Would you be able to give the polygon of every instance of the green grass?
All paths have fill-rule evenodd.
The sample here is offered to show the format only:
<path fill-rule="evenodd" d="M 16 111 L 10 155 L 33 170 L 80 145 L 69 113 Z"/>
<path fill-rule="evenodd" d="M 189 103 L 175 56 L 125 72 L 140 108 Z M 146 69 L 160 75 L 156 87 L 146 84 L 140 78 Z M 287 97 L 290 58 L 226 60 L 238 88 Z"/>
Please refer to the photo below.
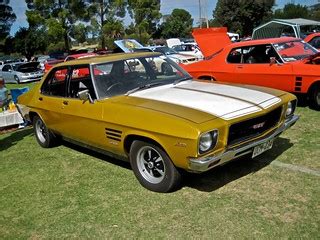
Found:
<path fill-rule="evenodd" d="M 141 187 L 127 164 L 67 143 L 52 149 L 43 149 L 37 143 L 31 128 L 0 135 L 0 238 L 7 239 L 25 238 L 38 239 L 54 238 L 129 239 L 254 239 L 320 239 L 320 233 L 320 136 L 320 123 L 319 112 L 299 107 L 296 112 L 302 117 L 298 123 L 277 139 L 272 150 L 252 160 L 244 158 L 201 175 L 187 175 L 181 189 L 169 194 L 162 194 L 151 192 Z M 308 174 L 300 169 L 314 170 Z"/>
<path fill-rule="evenodd" d="M 30 89 L 34 86 L 35 86 L 36 83 L 39 83 L 37 82 L 30 82 L 28 83 L 22 83 L 18 84 L 14 83 L 6 83 L 6 88 L 9 90 L 15 88 L 29 87 Z"/>

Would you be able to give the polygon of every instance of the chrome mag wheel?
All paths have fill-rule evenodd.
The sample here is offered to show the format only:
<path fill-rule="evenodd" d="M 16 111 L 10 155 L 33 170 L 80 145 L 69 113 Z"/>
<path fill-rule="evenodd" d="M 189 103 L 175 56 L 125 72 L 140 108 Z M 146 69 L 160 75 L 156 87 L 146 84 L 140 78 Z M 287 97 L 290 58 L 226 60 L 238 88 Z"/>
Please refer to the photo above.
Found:
<path fill-rule="evenodd" d="M 160 153 L 155 149 L 149 146 L 145 146 L 140 149 L 137 154 L 137 158 L 136 160 L 139 171 L 144 178 L 149 182 L 155 184 L 159 183 L 164 179 L 165 173 L 165 167 L 163 159 Z"/>

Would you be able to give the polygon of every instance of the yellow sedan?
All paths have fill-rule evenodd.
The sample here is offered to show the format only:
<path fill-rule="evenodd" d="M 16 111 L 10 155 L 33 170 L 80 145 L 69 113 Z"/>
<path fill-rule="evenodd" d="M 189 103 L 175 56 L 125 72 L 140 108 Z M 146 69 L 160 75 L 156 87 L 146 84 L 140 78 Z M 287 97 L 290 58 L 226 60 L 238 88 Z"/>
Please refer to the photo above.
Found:
<path fill-rule="evenodd" d="M 27 93 L 19 97 L 19 107 L 25 118 L 33 122 L 36 139 L 42 147 L 56 146 L 61 138 L 123 160 L 130 161 L 134 174 L 142 185 L 148 189 L 159 192 L 167 192 L 175 190 L 181 182 L 181 170 L 200 173 L 244 155 L 250 154 L 253 158 L 271 148 L 276 137 L 296 122 L 299 118 L 294 114 L 296 99 L 293 95 L 282 91 L 252 86 L 231 85 L 197 82 L 192 80 L 189 74 L 171 60 L 158 53 L 134 53 L 130 54 L 117 54 L 83 59 L 62 63 L 55 66 L 46 74 L 40 83 Z M 154 62 L 161 62 L 166 66 L 166 71 L 162 71 Z"/>

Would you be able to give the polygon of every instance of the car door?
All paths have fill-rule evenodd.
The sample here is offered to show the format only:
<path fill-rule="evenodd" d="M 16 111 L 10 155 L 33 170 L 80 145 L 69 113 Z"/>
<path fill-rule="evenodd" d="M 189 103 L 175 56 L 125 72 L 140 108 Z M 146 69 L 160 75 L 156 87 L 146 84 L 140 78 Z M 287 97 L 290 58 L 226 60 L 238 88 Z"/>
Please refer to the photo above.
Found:
<path fill-rule="evenodd" d="M 105 123 L 102 122 L 102 104 L 96 100 L 96 95 L 91 77 L 89 65 L 75 65 L 70 68 L 70 72 L 67 83 L 67 93 L 61 104 L 61 114 L 63 121 L 62 131 L 65 137 L 69 138 L 78 142 L 84 143 L 84 144 L 101 148 L 104 146 L 105 138 Z M 78 92 L 88 90 L 92 101 L 90 100 L 84 101 L 79 99 Z"/>
<path fill-rule="evenodd" d="M 54 69 L 49 73 L 41 87 L 40 93 L 38 99 L 37 98 L 38 103 L 36 104 L 37 108 L 37 111 L 42 119 L 45 123 L 48 128 L 59 134 L 64 135 L 65 123 L 63 116 L 64 103 L 66 99 L 66 95 L 68 70 L 69 68 L 66 66 L 60 67 Z"/>
<path fill-rule="evenodd" d="M 7 64 L 3 66 L 1 74 L 4 79 L 5 83 L 15 83 L 16 81 L 14 79 L 12 72 L 13 70 L 10 64 Z"/>
<path fill-rule="evenodd" d="M 295 91 L 294 90 L 294 77 L 292 67 L 292 65 L 288 64 L 284 64 L 280 58 L 276 53 L 271 45 L 260 45 L 247 47 L 241 49 L 241 63 L 236 64 L 235 73 L 235 82 L 245 84 L 264 86 L 283 90 L 291 92 Z M 273 59 L 271 63 L 269 59 Z"/>

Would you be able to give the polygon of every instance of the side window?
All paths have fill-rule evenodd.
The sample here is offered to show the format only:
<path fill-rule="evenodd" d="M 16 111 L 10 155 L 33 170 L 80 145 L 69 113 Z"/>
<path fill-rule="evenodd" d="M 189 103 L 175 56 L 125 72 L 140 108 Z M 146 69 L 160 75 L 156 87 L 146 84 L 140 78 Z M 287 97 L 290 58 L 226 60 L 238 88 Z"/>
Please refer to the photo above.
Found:
<path fill-rule="evenodd" d="M 5 65 L 2 69 L 2 71 L 8 72 L 10 68 L 10 65 Z"/>
<path fill-rule="evenodd" d="M 309 43 L 309 44 L 318 49 L 320 48 L 320 37 L 314 37 Z"/>
<path fill-rule="evenodd" d="M 68 70 L 67 66 L 63 68 L 53 69 L 47 77 L 41 89 L 42 94 L 54 96 L 65 97 L 66 87 L 66 82 Z"/>
<path fill-rule="evenodd" d="M 268 56 L 273 52 L 272 50 L 274 49 L 270 46 L 272 45 L 259 45 L 255 46 L 251 46 L 247 53 L 244 56 L 244 63 L 249 64 L 265 64 L 270 63 L 270 57 L 272 56 Z"/>
<path fill-rule="evenodd" d="M 234 63 L 238 64 L 243 62 L 242 59 L 242 49 L 240 48 L 235 48 L 231 50 L 227 58 L 227 62 L 230 63 Z"/>
<path fill-rule="evenodd" d="M 78 98 L 78 93 L 81 91 L 85 90 L 89 90 L 90 95 L 92 99 L 96 99 L 96 98 L 92 81 L 90 74 L 90 71 L 89 66 L 74 66 L 71 71 L 71 75 L 69 84 L 68 97 L 74 98 Z"/>

